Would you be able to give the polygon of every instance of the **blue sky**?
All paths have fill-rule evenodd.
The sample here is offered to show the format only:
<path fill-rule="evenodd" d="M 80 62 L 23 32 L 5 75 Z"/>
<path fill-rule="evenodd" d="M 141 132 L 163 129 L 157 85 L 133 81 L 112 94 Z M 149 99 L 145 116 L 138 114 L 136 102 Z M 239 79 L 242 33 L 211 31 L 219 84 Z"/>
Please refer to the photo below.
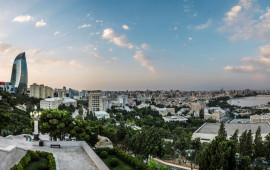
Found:
<path fill-rule="evenodd" d="M 9 82 L 12 63 L 18 53 L 26 50 L 29 72 L 29 83 L 42 83 L 54 87 L 60 87 L 65 86 L 77 89 L 100 89 L 105 90 L 168 89 L 193 90 L 230 89 L 269 89 L 270 53 L 270 4 L 268 0 L 229 0 L 225 1 L 209 0 L 172 0 L 168 1 L 162 0 L 83 0 L 38 1 L 34 0 L 20 1 L 8 1 L 0 0 L 0 61 L 0 80 Z"/>

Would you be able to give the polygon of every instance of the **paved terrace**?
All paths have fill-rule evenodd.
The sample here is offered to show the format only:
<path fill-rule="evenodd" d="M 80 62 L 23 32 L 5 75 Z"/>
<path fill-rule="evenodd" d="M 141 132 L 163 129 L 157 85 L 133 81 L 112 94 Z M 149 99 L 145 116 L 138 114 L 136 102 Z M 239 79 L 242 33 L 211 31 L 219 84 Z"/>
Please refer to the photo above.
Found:
<path fill-rule="evenodd" d="M 108 170 L 107 166 L 101 160 L 95 153 L 85 142 L 81 141 L 64 142 L 62 141 L 55 142 L 49 141 L 44 141 L 44 147 L 39 147 L 36 141 L 32 142 L 26 141 L 23 135 L 18 136 L 10 136 L 5 138 L 0 136 L 0 170 L 9 170 L 14 164 L 18 163 L 28 150 L 39 150 L 53 153 L 56 160 L 57 168 L 59 170 L 72 170 L 70 169 L 79 170 L 94 170 L 99 169 L 104 170 Z M 60 144 L 62 148 L 50 148 L 50 144 Z"/>
<path fill-rule="evenodd" d="M 238 134 L 242 134 L 246 129 L 247 131 L 251 130 L 254 135 L 259 126 L 260 126 L 261 130 L 261 134 L 269 134 L 270 132 L 270 125 L 267 123 L 225 123 L 225 129 L 227 133 L 228 136 L 232 136 L 237 129 L 239 130 Z M 220 127 L 220 123 L 205 123 L 202 127 L 195 132 L 196 133 L 213 134 L 218 134 L 219 129 Z"/>

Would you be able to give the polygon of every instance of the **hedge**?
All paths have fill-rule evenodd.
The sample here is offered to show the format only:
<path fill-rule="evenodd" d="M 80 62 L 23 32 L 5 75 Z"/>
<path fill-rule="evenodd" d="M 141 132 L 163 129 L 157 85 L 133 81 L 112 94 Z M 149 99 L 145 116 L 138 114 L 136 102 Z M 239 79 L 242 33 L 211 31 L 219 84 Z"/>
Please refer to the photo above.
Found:
<path fill-rule="evenodd" d="M 107 148 L 97 148 L 94 150 L 99 156 L 102 151 L 106 151 L 109 155 L 115 155 L 121 159 L 123 161 L 135 169 L 140 170 L 146 170 L 148 169 L 148 165 L 145 164 L 136 158 L 132 156 L 127 154 L 121 150 L 117 148 L 111 148 L 105 147 Z"/>
<path fill-rule="evenodd" d="M 47 158 L 49 166 L 48 164 L 48 166 L 49 170 L 56 170 L 56 165 L 55 160 L 52 153 L 50 153 L 42 151 L 34 151 L 28 150 L 25 156 L 21 159 L 19 163 L 13 166 L 10 170 L 23 170 L 31 161 L 32 159 L 33 161 L 38 157 L 43 157 Z"/>

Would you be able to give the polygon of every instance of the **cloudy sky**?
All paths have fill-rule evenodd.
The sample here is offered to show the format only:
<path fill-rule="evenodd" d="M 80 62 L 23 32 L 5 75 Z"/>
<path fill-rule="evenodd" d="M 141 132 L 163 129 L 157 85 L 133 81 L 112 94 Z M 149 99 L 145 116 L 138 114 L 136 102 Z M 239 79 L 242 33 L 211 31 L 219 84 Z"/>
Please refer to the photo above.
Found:
<path fill-rule="evenodd" d="M 27 57 L 29 76 L 29 84 L 35 83 L 48 85 L 54 88 L 65 86 L 77 89 L 127 90 L 148 89 L 178 89 L 182 90 L 240 89 L 250 88 L 255 89 L 270 89 L 270 0 L 228 0 L 224 1 L 210 0 L 110 0 L 48 0 L 44 1 L 32 0 L 16 0 L 8 1 L 0 0 L 0 81 L 10 81 L 11 70 L 13 61 L 18 53 L 25 51 Z"/>

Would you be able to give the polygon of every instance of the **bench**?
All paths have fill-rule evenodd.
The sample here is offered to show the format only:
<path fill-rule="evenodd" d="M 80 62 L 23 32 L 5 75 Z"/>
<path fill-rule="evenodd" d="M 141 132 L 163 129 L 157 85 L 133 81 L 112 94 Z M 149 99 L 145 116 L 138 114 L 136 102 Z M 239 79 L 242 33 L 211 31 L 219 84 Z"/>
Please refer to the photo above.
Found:
<path fill-rule="evenodd" d="M 61 148 L 60 144 L 51 144 L 51 148 L 55 148 L 56 147 Z"/>

